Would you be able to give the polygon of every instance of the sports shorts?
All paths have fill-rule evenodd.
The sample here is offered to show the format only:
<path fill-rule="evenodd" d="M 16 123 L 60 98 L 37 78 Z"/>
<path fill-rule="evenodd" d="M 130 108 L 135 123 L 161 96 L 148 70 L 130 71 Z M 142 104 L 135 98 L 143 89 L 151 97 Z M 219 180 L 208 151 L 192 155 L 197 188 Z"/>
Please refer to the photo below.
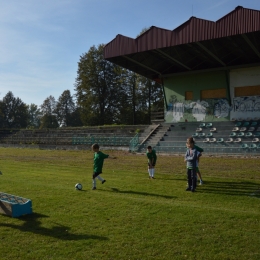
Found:
<path fill-rule="evenodd" d="M 93 180 L 95 178 L 103 172 L 94 172 L 93 175 Z"/>

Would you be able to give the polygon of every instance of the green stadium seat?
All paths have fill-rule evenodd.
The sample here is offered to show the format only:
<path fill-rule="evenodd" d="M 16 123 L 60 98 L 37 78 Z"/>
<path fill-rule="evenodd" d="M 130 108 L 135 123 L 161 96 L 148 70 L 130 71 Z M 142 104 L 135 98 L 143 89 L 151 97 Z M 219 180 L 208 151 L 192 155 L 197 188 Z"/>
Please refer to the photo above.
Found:
<path fill-rule="evenodd" d="M 250 149 L 254 149 L 258 146 L 255 144 L 250 144 L 249 147 Z"/>
<path fill-rule="evenodd" d="M 254 121 L 253 121 L 250 126 L 253 127 L 257 126 L 258 124 L 258 122 Z"/>
<path fill-rule="evenodd" d="M 243 132 L 239 132 L 237 135 L 237 137 L 244 137 L 245 135 L 245 133 Z"/>
<path fill-rule="evenodd" d="M 250 125 L 250 122 L 247 121 L 243 123 L 243 127 L 246 127 Z"/>
<path fill-rule="evenodd" d="M 245 137 L 252 137 L 253 136 L 252 132 L 247 132 L 245 135 Z"/>
<path fill-rule="evenodd" d="M 255 132 L 254 135 L 254 137 L 260 137 L 260 132 Z"/>
<path fill-rule="evenodd" d="M 224 139 L 222 138 L 218 138 L 217 141 L 217 143 L 223 143 L 224 141 Z"/>
<path fill-rule="evenodd" d="M 232 132 L 229 136 L 232 137 L 236 137 L 236 132 Z"/>
<path fill-rule="evenodd" d="M 235 125 L 235 127 L 239 127 L 242 126 L 242 122 L 236 122 Z"/>
<path fill-rule="evenodd" d="M 205 123 L 201 123 L 199 126 L 199 128 L 203 128 L 207 126 L 206 125 Z"/>
<path fill-rule="evenodd" d="M 247 144 L 243 144 L 242 143 L 241 148 L 246 149 L 248 148 L 248 145 Z"/>
<path fill-rule="evenodd" d="M 212 123 L 207 123 L 206 126 L 208 128 L 212 127 Z"/>
<path fill-rule="evenodd" d="M 209 137 L 213 137 L 213 132 L 212 134 L 211 132 L 207 134 L 206 137 L 211 138 Z"/>

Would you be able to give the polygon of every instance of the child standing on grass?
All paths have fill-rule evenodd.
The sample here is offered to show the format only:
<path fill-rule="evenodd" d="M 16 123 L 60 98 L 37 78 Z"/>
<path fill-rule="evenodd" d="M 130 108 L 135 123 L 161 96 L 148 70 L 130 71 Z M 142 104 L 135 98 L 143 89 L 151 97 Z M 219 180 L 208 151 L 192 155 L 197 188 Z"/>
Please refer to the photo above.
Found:
<path fill-rule="evenodd" d="M 193 138 L 189 138 L 187 141 L 186 145 L 188 149 L 186 152 L 185 157 L 186 164 L 187 170 L 188 187 L 187 187 L 186 191 L 190 191 L 194 192 L 196 189 L 196 172 L 197 158 L 198 158 L 200 153 L 195 149 L 194 144 L 195 146 Z"/>
<path fill-rule="evenodd" d="M 110 156 L 108 155 L 103 153 L 99 150 L 99 146 L 98 144 L 94 144 L 92 145 L 92 149 L 94 152 L 94 157 L 93 174 L 93 178 L 92 176 L 93 181 L 93 185 L 92 190 L 96 190 L 96 178 L 98 178 L 101 182 L 103 184 L 107 181 L 100 176 L 100 175 L 102 172 L 103 165 L 104 159 L 108 158 Z M 115 159 L 115 157 L 110 157 L 113 159 Z"/>
<path fill-rule="evenodd" d="M 146 156 L 147 154 L 148 162 L 148 169 L 149 177 L 150 179 L 154 179 L 155 167 L 157 159 L 156 151 L 151 148 L 153 147 L 149 146 L 147 148 Z"/>

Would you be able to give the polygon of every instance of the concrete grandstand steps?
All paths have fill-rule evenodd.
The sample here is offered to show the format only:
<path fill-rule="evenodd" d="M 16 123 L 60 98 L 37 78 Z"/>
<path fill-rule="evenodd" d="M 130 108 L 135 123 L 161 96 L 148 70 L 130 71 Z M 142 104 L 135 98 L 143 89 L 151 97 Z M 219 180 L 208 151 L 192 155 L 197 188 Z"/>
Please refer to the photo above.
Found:
<path fill-rule="evenodd" d="M 116 136 L 129 138 L 133 138 L 137 133 L 143 133 L 149 125 L 132 125 L 130 126 L 100 126 L 92 127 L 70 128 L 46 129 L 37 129 L 5 130 L 1 129 L 0 134 L 0 143 L 7 144 L 47 144 L 60 145 L 64 144 L 68 145 L 72 145 L 72 141 L 74 137 L 105 137 L 112 138 Z"/>
<path fill-rule="evenodd" d="M 186 148 L 186 141 L 188 137 L 198 134 L 198 136 L 194 136 L 197 145 L 203 148 L 206 153 L 243 153 L 247 152 L 252 153 L 260 153 L 260 148 L 259 142 L 254 145 L 253 144 L 254 135 L 256 131 L 252 131 L 252 136 L 247 137 L 245 136 L 240 137 L 242 142 L 225 142 L 229 139 L 233 129 L 237 122 L 230 121 L 220 122 L 213 122 L 211 127 L 205 127 L 204 125 L 199 133 L 196 131 L 200 126 L 202 122 L 195 122 L 175 123 L 168 125 L 169 129 L 158 143 L 155 149 L 162 152 L 164 151 L 169 152 L 185 152 Z M 212 137 L 209 137 L 211 141 L 215 138 L 215 142 L 211 142 L 205 143 L 204 141 L 208 133 L 212 133 Z M 215 132 L 210 131 L 211 128 L 216 128 Z M 202 132 L 206 136 L 199 136 Z M 222 143 L 217 141 L 222 140 Z M 248 131 L 246 129 L 245 133 Z M 247 150 L 244 148 L 248 148 Z"/>

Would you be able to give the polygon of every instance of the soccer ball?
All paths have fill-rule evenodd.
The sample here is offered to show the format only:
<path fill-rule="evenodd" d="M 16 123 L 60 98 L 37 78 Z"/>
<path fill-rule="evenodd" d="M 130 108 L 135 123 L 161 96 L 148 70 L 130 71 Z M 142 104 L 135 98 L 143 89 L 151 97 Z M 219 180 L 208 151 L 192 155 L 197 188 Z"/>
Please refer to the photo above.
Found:
<path fill-rule="evenodd" d="M 75 185 L 75 189 L 78 190 L 82 190 L 83 187 L 82 184 L 78 183 Z"/>

